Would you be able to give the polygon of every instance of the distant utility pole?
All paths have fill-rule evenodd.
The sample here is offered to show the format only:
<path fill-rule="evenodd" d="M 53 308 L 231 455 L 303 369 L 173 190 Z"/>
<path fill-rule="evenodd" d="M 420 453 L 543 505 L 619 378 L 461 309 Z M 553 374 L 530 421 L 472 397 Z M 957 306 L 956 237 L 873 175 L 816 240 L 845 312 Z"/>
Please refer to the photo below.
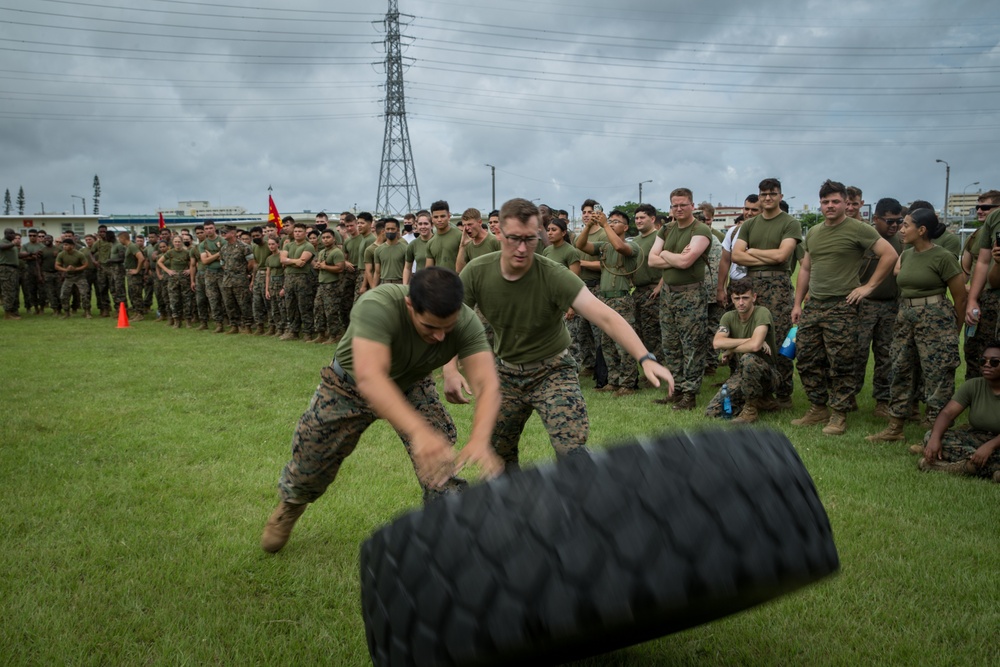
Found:
<path fill-rule="evenodd" d="M 377 197 L 377 211 L 383 215 L 393 214 L 399 216 L 421 208 L 418 186 L 412 157 L 406 116 L 403 77 L 403 59 L 401 54 L 398 0 L 388 0 L 389 8 L 384 20 L 385 36 L 384 44 L 386 54 L 384 63 L 386 75 L 384 110 L 385 124 L 383 151 Z"/>
<path fill-rule="evenodd" d="M 495 174 L 496 166 L 489 164 L 485 164 L 485 166 L 491 167 L 492 198 L 492 205 L 491 210 L 496 210 L 495 181 Z"/>

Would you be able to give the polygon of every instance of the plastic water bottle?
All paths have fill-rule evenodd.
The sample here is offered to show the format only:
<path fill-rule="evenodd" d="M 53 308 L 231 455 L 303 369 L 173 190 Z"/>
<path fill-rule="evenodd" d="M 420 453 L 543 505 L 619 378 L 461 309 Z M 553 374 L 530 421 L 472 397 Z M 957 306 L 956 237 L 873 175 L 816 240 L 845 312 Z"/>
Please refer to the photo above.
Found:
<path fill-rule="evenodd" d="M 794 359 L 796 355 L 796 349 L 797 325 L 791 328 L 783 342 L 778 353 L 790 359 Z"/>
<path fill-rule="evenodd" d="M 980 311 L 978 308 L 974 308 L 972 312 L 973 318 L 975 319 L 975 323 L 971 325 L 966 324 L 966 337 L 971 338 L 975 336 L 977 329 L 980 316 Z"/>
<path fill-rule="evenodd" d="M 723 416 L 726 419 L 731 419 L 733 416 L 733 412 L 731 399 L 727 383 L 724 383 L 721 388 L 720 393 L 722 398 Z"/>

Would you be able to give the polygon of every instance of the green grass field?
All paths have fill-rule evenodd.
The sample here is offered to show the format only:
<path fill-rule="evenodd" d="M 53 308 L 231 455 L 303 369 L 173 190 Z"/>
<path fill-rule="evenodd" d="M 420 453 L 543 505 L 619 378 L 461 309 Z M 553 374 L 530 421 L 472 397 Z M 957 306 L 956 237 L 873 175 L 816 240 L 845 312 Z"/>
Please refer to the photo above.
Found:
<path fill-rule="evenodd" d="M 389 426 L 379 422 L 369 430 L 328 493 L 305 513 L 287 547 L 274 557 L 259 550 L 259 534 L 276 501 L 276 479 L 289 454 L 292 431 L 331 356 L 332 347 L 182 330 L 147 321 L 119 331 L 113 319 L 58 321 L 48 315 L 0 325 L 2 432 L 0 439 L 1 514 L 0 523 L 0 660 L 5 664 L 312 664 L 363 665 L 369 663 L 359 605 L 358 546 L 373 529 L 420 504 L 420 494 L 405 452 Z M 587 665 L 880 664 L 998 664 L 997 631 L 1000 626 L 1000 486 L 987 482 L 919 472 L 905 445 L 868 444 L 863 436 L 880 428 L 867 392 L 841 439 L 786 425 L 807 406 L 799 391 L 794 412 L 763 416 L 762 423 L 786 431 L 812 474 L 832 522 L 843 566 L 838 577 L 736 616 L 583 663 Z M 585 379 L 595 448 L 641 433 L 702 427 L 708 420 L 650 404 L 654 391 L 618 399 L 595 393 Z M 551 461 L 551 449 L 537 418 L 533 418 L 521 444 L 524 461 Z M 451 406 L 461 436 L 468 433 L 472 408 Z M 908 446 L 921 436 L 917 426 L 907 426 Z M 698 403 L 704 407 L 712 390 L 708 380 Z"/>

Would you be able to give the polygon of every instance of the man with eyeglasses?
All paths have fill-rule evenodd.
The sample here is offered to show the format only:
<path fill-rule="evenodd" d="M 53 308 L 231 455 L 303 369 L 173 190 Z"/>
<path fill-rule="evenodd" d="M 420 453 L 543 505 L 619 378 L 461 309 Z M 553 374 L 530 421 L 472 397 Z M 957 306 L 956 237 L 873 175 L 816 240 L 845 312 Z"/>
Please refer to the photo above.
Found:
<path fill-rule="evenodd" d="M 965 360 L 976 360 L 981 356 L 985 345 L 993 339 L 1000 313 L 1000 290 L 990 288 L 983 279 L 978 295 L 974 296 L 970 285 L 970 300 L 978 299 L 977 305 L 968 307 L 968 313 L 974 307 L 978 307 L 980 312 L 974 335 L 965 337 L 964 356 Z M 978 197 L 976 211 L 979 228 L 968 238 L 962 258 L 962 268 L 975 279 L 975 270 L 978 264 L 980 243 L 985 233 L 985 222 L 991 212 L 1000 208 L 1000 190 L 989 190 Z M 975 363 L 966 361 L 966 380 L 981 376 L 981 368 Z M 971 323 L 967 315 L 967 324 Z"/>
<path fill-rule="evenodd" d="M 618 314 L 591 294 L 580 278 L 560 264 L 534 253 L 539 237 L 539 211 L 533 203 L 521 198 L 508 201 L 500 209 L 502 250 L 473 259 L 460 274 L 465 287 L 465 304 L 479 307 L 495 331 L 494 347 L 501 392 L 501 408 L 491 441 L 496 452 L 504 460 L 506 472 L 519 469 L 518 450 L 521 433 L 533 411 L 537 411 L 559 458 L 584 450 L 589 434 L 589 419 L 578 376 L 578 366 L 569 351 L 570 337 L 563 318 L 568 308 L 597 325 L 637 360 L 654 387 L 665 381 L 672 391 L 673 375 L 650 354 L 630 325 Z M 468 387 L 454 359 L 445 368 L 445 393 L 451 403 L 467 403 Z"/>
<path fill-rule="evenodd" d="M 874 358 L 873 385 L 872 390 L 876 405 L 874 416 L 889 419 L 889 410 L 892 359 L 891 348 L 899 306 L 899 295 L 894 274 L 890 272 L 868 296 L 860 301 L 859 310 L 858 351 L 855 396 L 859 394 L 864 384 L 870 350 Z M 889 242 L 897 253 L 902 252 L 902 243 L 896 232 L 903 219 L 902 206 L 895 198 L 883 198 L 877 202 L 873 216 L 873 226 L 882 238 Z M 867 283 L 875 272 L 879 259 L 872 248 L 867 248 L 862 259 L 859 277 L 862 284 Z"/>
<path fill-rule="evenodd" d="M 790 278 L 792 258 L 802 238 L 801 222 L 781 209 L 782 193 L 780 180 L 768 177 L 759 183 L 760 214 L 744 222 L 733 245 L 732 258 L 734 262 L 746 267 L 757 297 L 757 305 L 767 308 L 772 315 L 776 338 L 782 341 L 792 327 L 791 313 L 794 300 L 794 294 Z M 783 355 L 777 355 L 777 367 L 780 380 L 776 389 L 777 409 L 791 409 L 794 363 Z"/>
<path fill-rule="evenodd" d="M 696 406 L 696 397 L 700 390 L 704 376 L 708 351 L 706 347 L 705 333 L 707 324 L 707 296 L 704 279 L 709 266 L 707 255 L 713 236 L 709 227 L 694 218 L 693 192 L 686 188 L 677 188 L 670 193 L 672 222 L 662 227 L 648 255 L 649 267 L 662 270 L 663 285 L 660 294 L 660 324 L 664 362 L 678 377 L 676 400 L 672 408 L 676 410 L 693 410 Z M 655 401 L 662 404 L 669 401 L 669 397 Z"/>

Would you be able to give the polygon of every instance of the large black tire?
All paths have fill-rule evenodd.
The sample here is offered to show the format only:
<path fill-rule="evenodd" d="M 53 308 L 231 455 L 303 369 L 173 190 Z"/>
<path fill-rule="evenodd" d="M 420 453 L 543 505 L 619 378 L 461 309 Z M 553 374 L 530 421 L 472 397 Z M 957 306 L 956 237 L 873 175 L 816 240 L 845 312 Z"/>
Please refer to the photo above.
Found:
<path fill-rule="evenodd" d="M 506 476 L 405 515 L 374 533 L 361 547 L 361 602 L 370 654 L 375 665 L 451 665 L 554 664 L 605 652 L 668 634 L 737 612 L 808 584 L 839 570 L 839 562 L 829 522 L 809 474 L 786 437 L 782 433 L 745 429 L 659 436 Z"/>

